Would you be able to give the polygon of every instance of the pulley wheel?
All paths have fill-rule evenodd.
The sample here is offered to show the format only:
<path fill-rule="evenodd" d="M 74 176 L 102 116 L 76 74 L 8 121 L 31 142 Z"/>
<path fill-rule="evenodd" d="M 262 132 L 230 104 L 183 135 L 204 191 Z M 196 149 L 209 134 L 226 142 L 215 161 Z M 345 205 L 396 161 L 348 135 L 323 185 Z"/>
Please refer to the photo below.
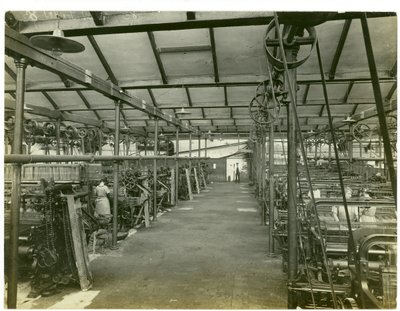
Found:
<path fill-rule="evenodd" d="M 97 132 L 96 130 L 91 128 L 92 129 L 88 129 L 87 132 L 87 136 L 89 139 L 93 139 L 97 137 Z"/>
<path fill-rule="evenodd" d="M 85 138 L 87 136 L 87 132 L 86 128 L 79 128 L 78 131 L 78 136 L 81 138 Z"/>
<path fill-rule="evenodd" d="M 275 38 L 275 22 L 273 19 L 268 26 L 265 37 L 264 44 L 265 49 L 268 60 L 273 66 L 279 69 L 284 69 L 283 60 L 278 55 L 280 55 L 279 40 L 278 38 Z M 293 69 L 298 67 L 307 61 L 311 54 L 311 52 L 315 46 L 317 41 L 317 37 L 316 33 L 315 28 L 311 27 L 304 27 L 305 31 L 308 33 L 308 37 L 294 37 L 293 41 L 290 45 L 290 47 L 294 46 L 303 45 L 311 45 L 311 48 L 309 52 L 306 56 L 299 60 L 291 62 L 287 62 L 288 69 Z M 278 53 L 276 57 L 273 54 L 273 49 L 277 49 Z M 284 48 L 288 46 L 283 38 Z M 272 34 L 273 37 L 268 37 Z"/>
<path fill-rule="evenodd" d="M 46 136 L 50 136 L 55 135 L 55 133 L 56 127 L 54 123 L 51 122 L 47 122 L 43 124 L 43 131 Z"/>
<path fill-rule="evenodd" d="M 28 120 L 24 120 L 23 128 L 26 133 L 30 133 L 33 134 L 36 129 L 37 129 L 38 125 L 36 121 L 27 119 Z"/>
<path fill-rule="evenodd" d="M 369 139 L 371 135 L 371 130 L 369 126 L 367 124 L 359 123 L 352 128 L 352 135 L 357 141 L 361 141 L 363 139 Z"/>
<path fill-rule="evenodd" d="M 14 129 L 15 123 L 15 119 L 12 115 L 12 117 L 10 117 L 5 121 L 5 125 L 4 127 L 6 131 L 12 131 Z"/>
<path fill-rule="evenodd" d="M 70 138 L 74 138 L 77 134 L 77 131 L 75 127 L 71 126 L 67 126 L 65 132 L 66 137 Z"/>

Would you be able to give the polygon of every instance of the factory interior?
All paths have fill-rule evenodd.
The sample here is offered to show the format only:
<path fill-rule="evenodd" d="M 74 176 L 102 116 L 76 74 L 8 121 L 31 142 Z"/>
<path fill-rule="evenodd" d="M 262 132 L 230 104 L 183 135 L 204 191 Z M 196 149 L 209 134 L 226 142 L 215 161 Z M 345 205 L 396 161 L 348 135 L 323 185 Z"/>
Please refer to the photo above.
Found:
<path fill-rule="evenodd" d="M 182 11 L 6 11 L 5 15 L 4 115 L 4 308 L 15 309 L 338 309 L 395 309 L 397 296 L 397 38 L 398 24 L 396 12 Z"/>

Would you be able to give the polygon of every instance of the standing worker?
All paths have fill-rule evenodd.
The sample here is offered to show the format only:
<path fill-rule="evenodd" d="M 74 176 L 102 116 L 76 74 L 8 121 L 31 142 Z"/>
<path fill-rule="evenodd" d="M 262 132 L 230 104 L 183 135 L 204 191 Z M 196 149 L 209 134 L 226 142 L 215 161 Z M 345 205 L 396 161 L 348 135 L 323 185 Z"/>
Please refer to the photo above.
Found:
<path fill-rule="evenodd" d="M 107 186 L 107 180 L 104 176 L 100 181 L 99 185 L 97 186 L 96 187 L 95 192 L 96 196 L 95 207 L 95 212 L 94 214 L 95 218 L 110 218 L 111 220 L 110 198 L 110 190 Z"/>
<path fill-rule="evenodd" d="M 240 176 L 239 163 L 237 163 L 236 171 L 235 176 L 235 182 L 240 183 Z"/>

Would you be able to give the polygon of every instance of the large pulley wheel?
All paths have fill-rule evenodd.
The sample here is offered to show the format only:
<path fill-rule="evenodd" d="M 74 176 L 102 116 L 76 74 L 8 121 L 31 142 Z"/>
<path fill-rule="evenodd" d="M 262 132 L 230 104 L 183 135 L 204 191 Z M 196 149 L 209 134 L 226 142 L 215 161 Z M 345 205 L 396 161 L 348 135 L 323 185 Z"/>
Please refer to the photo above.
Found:
<path fill-rule="evenodd" d="M 284 29 L 282 37 L 283 41 L 284 48 L 292 48 L 296 46 L 309 45 L 311 46 L 309 53 L 304 57 L 296 61 L 291 61 L 287 62 L 288 69 L 293 69 L 298 67 L 307 61 L 311 54 L 311 52 L 315 46 L 317 41 L 317 37 L 316 32 L 314 27 L 301 27 L 298 29 L 304 29 L 308 34 L 307 36 L 303 36 L 295 35 L 289 43 L 287 36 L 287 33 L 290 33 L 292 25 L 284 25 Z M 264 44 L 267 57 L 268 61 L 275 67 L 279 69 L 284 69 L 283 59 L 279 47 L 279 39 L 275 37 L 276 28 L 274 19 L 268 25 L 265 37 Z M 273 54 L 276 52 L 276 55 Z"/>
<path fill-rule="evenodd" d="M 78 135 L 80 138 L 84 138 L 87 137 L 87 129 L 85 128 L 79 128 L 78 131 Z"/>
<path fill-rule="evenodd" d="M 43 131 L 46 136 L 51 136 L 55 135 L 56 127 L 54 123 L 51 122 L 47 122 L 43 124 Z"/>
<path fill-rule="evenodd" d="M 23 128 L 26 133 L 33 134 L 34 132 L 38 127 L 38 125 L 36 121 L 27 119 L 28 120 L 24 120 Z"/>
<path fill-rule="evenodd" d="M 253 98 L 250 103 L 249 108 L 249 112 L 250 116 L 256 123 L 265 125 L 271 122 L 268 111 L 265 106 L 263 102 L 264 102 L 265 96 L 263 95 L 258 95 Z"/>
<path fill-rule="evenodd" d="M 249 113 L 251 118 L 257 123 L 263 125 L 269 124 L 275 121 L 279 117 L 280 107 L 280 100 L 277 99 L 277 96 L 281 96 L 283 93 L 283 83 L 279 80 L 274 80 L 271 86 L 271 82 L 267 80 L 259 84 L 256 90 L 256 95 L 251 101 L 249 107 Z"/>
<path fill-rule="evenodd" d="M 71 139 L 75 137 L 76 137 L 77 133 L 77 129 L 75 127 L 71 126 L 67 126 L 65 130 L 65 135 L 66 137 Z"/>
<path fill-rule="evenodd" d="M 9 117 L 5 122 L 5 123 L 4 127 L 6 131 L 12 131 L 14 129 L 15 125 L 15 117 L 11 116 L 13 117 Z"/>
<path fill-rule="evenodd" d="M 97 131 L 94 129 L 92 128 L 87 130 L 87 135 L 88 139 L 92 140 L 97 137 Z"/>
<path fill-rule="evenodd" d="M 364 139 L 367 140 L 371 137 L 371 130 L 369 126 L 367 124 L 359 123 L 352 128 L 352 135 L 355 140 L 360 141 Z"/>

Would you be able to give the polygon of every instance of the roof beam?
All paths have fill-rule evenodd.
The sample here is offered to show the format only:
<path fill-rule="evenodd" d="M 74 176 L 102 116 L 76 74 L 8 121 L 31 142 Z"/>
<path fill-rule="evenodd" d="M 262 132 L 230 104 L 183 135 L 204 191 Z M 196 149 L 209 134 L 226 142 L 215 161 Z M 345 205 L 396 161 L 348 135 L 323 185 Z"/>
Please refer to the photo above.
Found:
<path fill-rule="evenodd" d="M 94 22 L 96 26 L 104 26 L 104 21 L 103 17 L 104 17 L 103 13 L 100 11 L 90 11 L 90 13 Z"/>
<path fill-rule="evenodd" d="M 120 112 L 123 119 L 123 121 L 125 125 L 125 127 L 129 128 L 129 124 L 128 124 L 126 116 L 122 108 L 120 111 Z"/>
<path fill-rule="evenodd" d="M 150 88 L 147 89 L 152 101 L 153 105 L 156 107 L 158 107 L 158 103 L 156 101 L 154 94 Z"/>
<path fill-rule="evenodd" d="M 261 25 L 266 26 L 273 18 L 272 12 L 268 12 L 264 13 L 260 12 L 258 16 L 231 18 L 227 18 L 187 20 L 183 18 L 179 19 L 175 17 L 166 22 L 156 22 L 158 12 L 154 14 L 154 21 L 149 23 L 149 13 L 145 13 L 135 12 L 136 20 L 132 24 L 132 13 L 110 15 L 104 17 L 104 27 L 93 27 L 93 18 L 72 19 L 71 21 L 65 20 L 63 24 L 64 33 L 66 37 L 94 35 L 100 35 L 124 33 L 146 32 L 176 30 L 191 29 L 225 27 L 246 26 Z M 36 21 L 34 22 L 20 22 L 20 29 L 22 34 L 27 34 L 30 36 L 38 34 L 50 34 L 53 30 L 57 28 L 57 21 Z M 363 12 L 347 12 L 338 14 L 331 20 L 345 20 L 355 18 L 360 18 Z M 380 17 L 396 16 L 396 12 L 367 12 L 367 18 Z"/>
<path fill-rule="evenodd" d="M 157 49 L 160 54 L 163 53 L 180 53 L 199 52 L 209 51 L 211 50 L 211 46 L 207 45 L 198 45 L 196 46 L 187 46 L 167 47 L 158 47 Z"/>
<path fill-rule="evenodd" d="M 302 102 L 304 106 L 307 102 L 307 99 L 309 92 L 311 84 L 309 83 L 305 85 L 305 89 L 302 101 Z"/>
<path fill-rule="evenodd" d="M 115 75 L 105 57 L 94 37 L 92 35 L 88 35 L 87 37 L 91 44 L 103 67 L 108 75 L 109 78 L 112 83 L 117 85 L 119 84 L 117 79 Z M 101 12 L 90 12 L 93 18 L 97 26 L 102 26 L 102 23 L 99 23 L 99 20 L 97 20 L 97 23 L 95 17 L 93 17 L 95 15 L 97 19 L 101 19 L 102 14 Z M 120 113 L 123 119 L 123 121 L 125 125 L 125 127 L 129 127 L 129 126 L 126 120 L 126 116 L 122 108 L 120 112 Z M 91 13 L 95 13 L 97 14 L 93 14 Z"/>
<path fill-rule="evenodd" d="M 168 84 L 168 80 L 166 74 L 160 55 L 160 52 L 158 51 L 154 36 L 153 32 L 149 31 L 150 32 L 147 32 L 149 40 L 151 44 L 152 49 L 157 63 L 158 67 L 162 80 L 163 84 Z"/>
<path fill-rule="evenodd" d="M 34 105 L 26 104 L 26 108 L 30 109 L 29 111 L 25 111 L 31 114 L 37 115 L 50 118 L 51 119 L 57 119 L 62 117 L 62 113 L 60 111 L 52 109 L 49 109 L 47 108 Z"/>
<path fill-rule="evenodd" d="M 392 99 L 393 95 L 397 88 L 397 83 L 394 83 L 390 89 L 388 93 L 385 98 L 386 101 L 390 101 Z"/>
<path fill-rule="evenodd" d="M 397 83 L 394 83 L 388 93 L 386 97 L 385 98 L 386 101 L 390 101 L 393 95 L 397 88 Z"/>
<path fill-rule="evenodd" d="M 355 104 L 351 112 L 351 115 L 354 115 L 357 110 L 359 106 L 358 104 Z"/>
<path fill-rule="evenodd" d="M 118 82 L 110 66 L 101 50 L 96 41 L 94 37 L 90 35 L 87 36 L 92 46 L 100 61 L 108 75 L 111 82 L 115 84 L 118 84 Z"/>
<path fill-rule="evenodd" d="M 392 77 L 396 77 L 397 75 L 397 61 L 396 61 L 389 73 L 390 76 Z"/>
<path fill-rule="evenodd" d="M 60 111 L 86 111 L 90 110 L 97 111 L 112 111 L 115 109 L 111 107 L 101 107 L 97 108 L 92 108 L 88 109 L 84 108 L 60 108 Z M 376 103 L 372 101 L 367 102 L 363 101 L 358 101 L 354 100 L 351 102 L 346 103 L 338 102 L 334 102 L 330 103 L 330 106 L 342 106 L 350 104 L 369 105 Z M 192 107 L 193 109 L 206 108 L 214 109 L 227 108 L 226 106 L 209 104 L 205 104 L 198 107 Z M 317 106 L 319 107 L 325 103 L 317 100 L 313 103 L 308 102 L 307 107 L 313 107 Z M 160 110 L 174 109 L 178 109 L 182 108 L 181 104 L 176 106 L 167 106 L 159 107 Z M 248 103 L 232 106 L 228 106 L 229 109 L 238 108 L 248 108 Z M 136 108 L 128 107 L 123 109 L 126 111 L 129 110 L 137 110 Z M 298 104 L 297 107 L 304 107 L 304 104 Z"/>
<path fill-rule="evenodd" d="M 211 44 L 212 57 L 213 61 L 214 77 L 215 82 L 218 83 L 219 81 L 218 63 L 217 62 L 216 48 L 214 32 L 214 30 L 213 28 L 209 28 L 209 32 Z"/>
<path fill-rule="evenodd" d="M 90 104 L 86 98 L 82 93 L 82 92 L 78 90 L 77 93 L 85 105 L 88 109 L 86 109 L 86 112 L 89 108 L 91 112 L 92 110 L 96 116 L 98 120 L 102 120 L 101 119 L 98 113 L 94 108 L 93 110 Z"/>
<path fill-rule="evenodd" d="M 341 34 L 336 51 L 335 52 L 332 62 L 329 73 L 329 77 L 330 79 L 334 79 L 335 77 L 337 66 L 339 62 L 341 54 L 343 50 L 344 45 L 346 41 L 347 37 L 352 21 L 351 19 L 347 19 L 349 20 L 345 20 Z"/>
<path fill-rule="evenodd" d="M 125 93 L 123 89 L 116 85 L 108 81 L 108 82 L 93 74 L 89 71 L 71 63 L 64 59 L 56 57 L 45 51 L 33 46 L 26 37 L 7 27 L 5 29 L 5 43 L 6 55 L 13 57 L 17 56 L 24 57 L 34 62 L 42 68 L 49 71 L 57 74 L 61 73 L 74 82 L 85 85 L 111 99 L 133 107 L 148 114 L 159 118 L 189 131 L 193 131 L 194 129 L 184 124 L 178 119 L 164 113 L 160 110 L 136 97 Z"/>
<path fill-rule="evenodd" d="M 190 94 L 189 90 L 186 86 L 185 90 L 187 95 L 189 107 L 193 107 L 193 105 Z"/>
<path fill-rule="evenodd" d="M 50 95 L 46 92 L 42 92 L 42 93 L 50 103 L 53 107 L 54 109 L 59 110 L 59 108 L 57 104 Z"/>
<path fill-rule="evenodd" d="M 137 89 L 141 90 L 149 88 L 154 89 L 163 89 L 189 87 L 190 88 L 213 87 L 218 87 L 257 86 L 260 81 L 244 81 L 240 80 L 229 82 L 221 82 L 217 83 L 213 82 L 204 82 L 203 77 L 192 77 L 199 80 L 196 82 L 191 82 L 187 83 L 180 81 L 176 83 L 168 84 L 160 84 L 160 80 L 146 81 L 127 81 L 119 83 L 122 90 L 133 90 Z M 26 92 L 33 92 L 50 91 L 54 92 L 59 91 L 63 91 L 90 90 L 84 85 L 75 84 L 75 85 L 69 88 L 59 87 L 58 83 L 53 82 L 33 83 L 31 82 L 26 84 Z M 367 83 L 371 83 L 371 79 L 367 77 L 362 78 L 358 77 L 351 73 L 346 73 L 340 78 L 336 77 L 335 80 L 326 80 L 326 84 L 347 84 L 353 81 L 353 82 L 358 84 Z M 320 77 L 298 74 L 298 78 L 297 85 L 316 84 L 322 84 Z M 390 77 L 388 71 L 379 71 L 380 83 L 392 83 L 397 82 L 394 77 Z M 7 84 L 4 90 L 6 92 L 15 92 L 15 85 Z"/>
<path fill-rule="evenodd" d="M 5 70 L 10 76 L 15 82 L 16 80 L 16 74 L 5 62 Z"/>
<path fill-rule="evenodd" d="M 67 78 L 63 75 L 62 74 L 58 74 L 59 77 L 65 86 L 66 87 L 68 88 L 72 86 L 72 82 Z"/>
<path fill-rule="evenodd" d="M 305 92 L 304 92 L 302 104 L 305 105 L 307 103 L 307 99 L 311 84 L 306 84 L 305 88 Z M 308 125 L 308 117 L 305 122 L 306 125 Z"/>
<path fill-rule="evenodd" d="M 343 103 L 347 103 L 352 89 L 354 85 L 354 81 L 351 81 L 349 84 L 343 99 Z"/>

